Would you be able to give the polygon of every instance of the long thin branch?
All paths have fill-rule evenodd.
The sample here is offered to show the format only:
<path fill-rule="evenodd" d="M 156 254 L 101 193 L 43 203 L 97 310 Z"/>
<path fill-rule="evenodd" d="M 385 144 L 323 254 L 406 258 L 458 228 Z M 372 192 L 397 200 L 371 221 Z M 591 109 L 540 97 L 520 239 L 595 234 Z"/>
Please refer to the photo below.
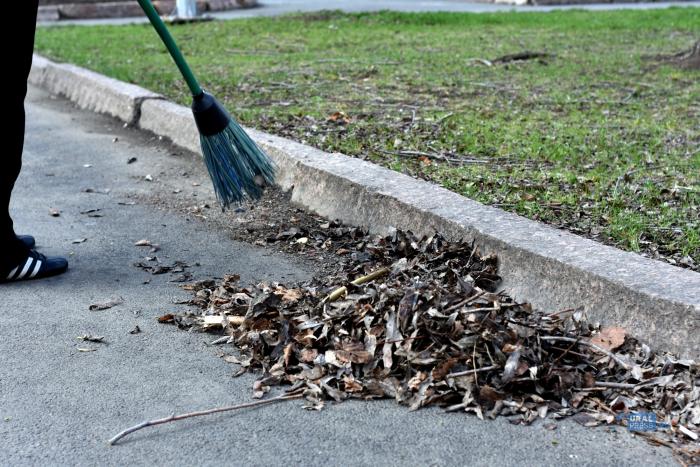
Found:
<path fill-rule="evenodd" d="M 624 368 L 628 370 L 632 367 L 618 356 L 608 350 L 584 340 L 567 337 L 559 336 L 540 336 L 540 340 L 551 341 L 560 341 L 565 342 L 576 343 L 587 346 L 600 353 L 604 354 L 612 359 Z"/>
<path fill-rule="evenodd" d="M 634 389 L 639 385 L 628 383 L 605 382 L 599 381 L 595 381 L 594 386 L 603 388 L 626 389 Z"/>
<path fill-rule="evenodd" d="M 495 370 L 500 368 L 502 368 L 498 365 L 485 366 L 487 367 L 476 368 L 464 371 L 446 374 L 445 378 L 464 376 L 482 372 Z"/>
<path fill-rule="evenodd" d="M 292 394 L 284 395 L 264 400 L 217 408 L 177 415 L 172 415 L 168 417 L 143 422 L 124 430 L 109 440 L 109 444 L 113 445 L 126 436 L 134 432 L 147 427 L 184 419 L 240 409 L 256 407 L 286 400 L 298 399 L 304 396 L 301 392 L 297 394 Z"/>

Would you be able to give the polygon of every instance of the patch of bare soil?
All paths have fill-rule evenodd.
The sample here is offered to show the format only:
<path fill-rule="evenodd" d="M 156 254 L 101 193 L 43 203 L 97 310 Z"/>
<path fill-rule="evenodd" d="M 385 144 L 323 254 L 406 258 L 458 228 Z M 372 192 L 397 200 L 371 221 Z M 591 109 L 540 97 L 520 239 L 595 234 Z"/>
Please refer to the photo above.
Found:
<path fill-rule="evenodd" d="M 690 49 L 668 56 L 657 56 L 658 61 L 671 63 L 681 68 L 693 70 L 700 70 L 700 41 L 697 41 Z"/>

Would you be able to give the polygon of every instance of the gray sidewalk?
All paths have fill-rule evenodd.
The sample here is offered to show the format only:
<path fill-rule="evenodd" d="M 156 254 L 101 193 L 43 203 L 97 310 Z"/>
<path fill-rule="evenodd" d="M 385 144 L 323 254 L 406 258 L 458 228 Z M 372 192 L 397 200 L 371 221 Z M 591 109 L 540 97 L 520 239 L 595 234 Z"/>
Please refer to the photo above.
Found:
<path fill-rule="evenodd" d="M 123 129 L 120 122 L 88 112 L 76 111 L 70 104 L 31 87 L 28 105 L 28 131 L 24 170 L 13 201 L 18 230 L 34 233 L 44 253 L 70 253 L 71 270 L 64 276 L 41 282 L 0 285 L 2 300 L 0 315 L 0 465 L 346 465 L 674 465 L 670 451 L 654 448 L 623 430 L 588 429 L 571 422 L 557 422 L 557 430 L 549 431 L 540 424 L 530 427 L 512 426 L 505 421 L 483 422 L 471 416 L 425 410 L 412 413 L 390 401 L 331 403 L 321 413 L 304 411 L 296 401 L 259 409 L 184 421 L 145 430 L 128 437 L 122 445 L 109 447 L 105 441 L 121 429 L 144 420 L 180 412 L 250 401 L 253 376 L 231 378 L 234 368 L 216 356 L 221 349 L 204 345 L 213 337 L 185 332 L 157 323 L 155 317 L 178 308 L 171 302 L 188 297 L 171 281 L 173 274 L 152 276 L 132 266 L 149 252 L 132 244 L 144 237 L 162 245 L 156 255 L 165 263 L 184 261 L 196 279 L 236 271 L 246 282 L 259 279 L 286 280 L 306 277 L 314 272 L 307 262 L 246 244 L 232 242 L 211 223 L 178 213 L 174 204 L 214 204 L 204 170 L 196 157 L 174 156 L 172 148 L 137 130 Z M 117 297 L 125 303 L 105 311 L 88 311 L 88 305 Z M 108 345 L 84 343 L 75 338 L 86 333 L 105 336 Z M 49 208 L 61 209 L 61 217 L 50 217 Z M 90 209 L 100 209 L 101 217 L 90 217 Z M 79 352 L 78 347 L 98 349 L 93 352 Z M 144 181 L 145 174 L 153 175 L 154 182 Z M 140 334 L 128 333 L 138 324 Z M 126 164 L 128 158 L 136 156 L 136 163 Z"/>
<path fill-rule="evenodd" d="M 315 12 L 325 10 L 341 10 L 347 12 L 369 12 L 387 10 L 406 12 L 462 12 L 477 13 L 510 11 L 529 12 L 580 9 L 599 11 L 625 9 L 653 9 L 675 7 L 700 7 L 699 1 L 685 2 L 619 3 L 608 3 L 573 5 L 535 6 L 518 6 L 457 0 L 343 0 L 260 0 L 260 6 L 256 8 L 244 9 L 209 13 L 215 18 L 225 20 L 265 16 L 275 16 L 285 14 L 303 12 Z M 144 17 L 132 18 L 103 19 L 91 20 L 66 20 L 55 22 L 39 23 L 45 25 L 78 25 L 121 24 L 142 23 L 147 21 Z"/>

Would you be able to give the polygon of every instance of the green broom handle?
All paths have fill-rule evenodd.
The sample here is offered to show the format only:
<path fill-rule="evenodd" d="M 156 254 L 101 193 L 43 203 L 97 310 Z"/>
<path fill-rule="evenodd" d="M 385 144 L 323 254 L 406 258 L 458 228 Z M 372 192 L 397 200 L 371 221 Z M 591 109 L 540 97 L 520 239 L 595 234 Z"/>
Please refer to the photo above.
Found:
<path fill-rule="evenodd" d="M 149 0 L 138 0 L 139 4 L 162 40 L 180 71 L 191 91 L 194 97 L 201 95 L 203 91 L 181 52 L 177 46 L 174 39 L 161 19 L 158 13 Z"/>

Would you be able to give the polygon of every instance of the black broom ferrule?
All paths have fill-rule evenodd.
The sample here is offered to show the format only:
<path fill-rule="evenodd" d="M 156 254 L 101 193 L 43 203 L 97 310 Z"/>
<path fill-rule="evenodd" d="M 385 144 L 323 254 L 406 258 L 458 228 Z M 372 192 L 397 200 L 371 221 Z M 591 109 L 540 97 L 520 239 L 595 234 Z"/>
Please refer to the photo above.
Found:
<path fill-rule="evenodd" d="M 193 98 L 192 109 L 197 127 L 201 135 L 206 136 L 211 136 L 221 133 L 228 125 L 230 120 L 230 116 L 220 103 L 210 94 L 204 91 Z"/>

